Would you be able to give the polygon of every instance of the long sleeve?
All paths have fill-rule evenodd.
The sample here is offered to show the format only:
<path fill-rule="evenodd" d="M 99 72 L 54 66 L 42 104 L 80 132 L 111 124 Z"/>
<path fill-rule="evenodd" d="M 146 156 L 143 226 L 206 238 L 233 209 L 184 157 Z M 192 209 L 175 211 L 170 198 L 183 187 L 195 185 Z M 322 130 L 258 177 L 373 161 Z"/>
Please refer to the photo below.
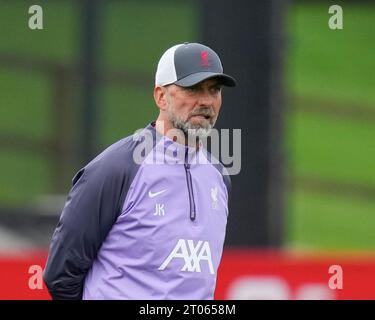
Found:
<path fill-rule="evenodd" d="M 47 287 L 53 299 L 81 299 L 85 277 L 91 267 L 100 247 L 117 218 L 121 210 L 122 202 L 125 196 L 123 188 L 125 179 L 124 174 L 109 162 L 101 160 L 91 163 L 77 173 L 73 179 L 73 186 L 70 191 L 58 224 L 53 235 L 47 262 L 43 277 Z"/>

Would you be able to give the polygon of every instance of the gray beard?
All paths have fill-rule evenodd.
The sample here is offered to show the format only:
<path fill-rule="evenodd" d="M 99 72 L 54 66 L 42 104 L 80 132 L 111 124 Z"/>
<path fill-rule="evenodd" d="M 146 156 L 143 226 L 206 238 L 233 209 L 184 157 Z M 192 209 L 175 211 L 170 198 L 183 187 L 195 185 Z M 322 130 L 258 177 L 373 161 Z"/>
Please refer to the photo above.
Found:
<path fill-rule="evenodd" d="M 200 139 L 202 139 L 208 136 L 214 125 L 216 121 L 216 118 L 212 120 L 212 119 L 205 124 L 201 125 L 197 124 L 195 125 L 189 121 L 189 119 L 185 120 L 178 116 L 174 114 L 169 105 L 168 107 L 168 119 L 171 123 L 173 127 L 182 131 L 186 137 L 190 136 L 191 137 L 196 137 Z"/>

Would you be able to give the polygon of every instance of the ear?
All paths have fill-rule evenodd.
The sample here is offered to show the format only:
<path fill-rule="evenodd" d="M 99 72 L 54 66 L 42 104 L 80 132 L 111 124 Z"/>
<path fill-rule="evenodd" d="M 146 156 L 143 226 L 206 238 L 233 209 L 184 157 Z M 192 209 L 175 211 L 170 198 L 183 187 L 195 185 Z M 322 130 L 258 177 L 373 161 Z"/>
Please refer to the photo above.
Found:
<path fill-rule="evenodd" d="M 167 100 L 166 96 L 167 92 L 166 88 L 160 86 L 156 86 L 153 93 L 154 95 L 154 99 L 156 104 L 159 108 L 161 110 L 165 111 L 167 108 Z"/>

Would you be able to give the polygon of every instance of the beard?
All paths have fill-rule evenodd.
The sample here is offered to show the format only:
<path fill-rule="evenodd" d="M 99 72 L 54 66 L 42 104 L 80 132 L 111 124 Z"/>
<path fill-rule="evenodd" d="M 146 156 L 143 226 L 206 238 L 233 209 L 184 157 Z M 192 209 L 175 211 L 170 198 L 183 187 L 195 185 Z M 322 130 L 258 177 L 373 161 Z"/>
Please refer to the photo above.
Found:
<path fill-rule="evenodd" d="M 173 128 L 181 130 L 184 133 L 185 137 L 196 137 L 200 139 L 207 137 L 214 126 L 216 122 L 217 118 L 212 108 L 203 107 L 197 108 L 190 113 L 185 118 L 181 117 L 174 113 L 172 105 L 169 102 L 167 111 L 168 113 L 168 120 L 172 123 Z M 191 118 L 196 115 L 200 115 L 207 118 L 194 123 Z"/>

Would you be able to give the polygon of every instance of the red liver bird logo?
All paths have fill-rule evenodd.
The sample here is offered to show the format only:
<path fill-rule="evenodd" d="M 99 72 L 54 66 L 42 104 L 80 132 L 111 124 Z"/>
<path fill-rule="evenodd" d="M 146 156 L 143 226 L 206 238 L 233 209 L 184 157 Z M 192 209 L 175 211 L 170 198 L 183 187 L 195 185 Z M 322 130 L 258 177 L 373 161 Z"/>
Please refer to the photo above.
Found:
<path fill-rule="evenodd" d="M 205 67 L 208 67 L 209 66 L 208 57 L 208 52 L 206 51 L 202 51 L 201 54 L 201 65 Z"/>

